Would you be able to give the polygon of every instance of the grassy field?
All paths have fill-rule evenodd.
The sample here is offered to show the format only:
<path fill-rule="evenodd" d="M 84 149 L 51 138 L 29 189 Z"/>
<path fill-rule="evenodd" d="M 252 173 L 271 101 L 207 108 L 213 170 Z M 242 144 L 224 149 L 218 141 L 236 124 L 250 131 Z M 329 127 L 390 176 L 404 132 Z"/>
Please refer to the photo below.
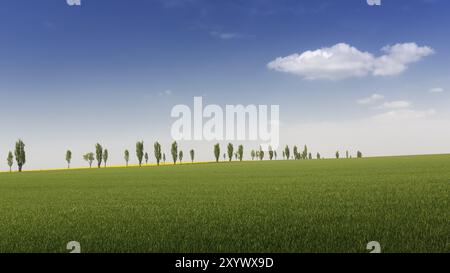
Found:
<path fill-rule="evenodd" d="M 449 218 L 450 155 L 378 158 L 344 160 L 252 162 L 133 168 L 123 168 L 0 174 L 0 252 L 67 252 L 66 243 L 73 240 L 81 242 L 82 252 L 367 252 L 366 245 L 369 241 L 380 241 L 383 252 L 449 252 Z"/>

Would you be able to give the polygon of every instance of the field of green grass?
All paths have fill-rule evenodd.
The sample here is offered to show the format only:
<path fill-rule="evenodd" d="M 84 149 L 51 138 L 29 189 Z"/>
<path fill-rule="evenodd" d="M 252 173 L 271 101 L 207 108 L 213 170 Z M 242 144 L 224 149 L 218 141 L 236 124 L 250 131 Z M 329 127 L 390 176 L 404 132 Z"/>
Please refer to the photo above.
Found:
<path fill-rule="evenodd" d="M 368 252 L 365 245 L 370 241 L 380 241 L 383 252 L 449 252 L 450 188 L 450 155 L 330 160 L 227 163 L 153 167 L 101 169 L 0 174 L 0 252 L 66 252 L 66 242 L 79 240 L 83 252 Z"/>

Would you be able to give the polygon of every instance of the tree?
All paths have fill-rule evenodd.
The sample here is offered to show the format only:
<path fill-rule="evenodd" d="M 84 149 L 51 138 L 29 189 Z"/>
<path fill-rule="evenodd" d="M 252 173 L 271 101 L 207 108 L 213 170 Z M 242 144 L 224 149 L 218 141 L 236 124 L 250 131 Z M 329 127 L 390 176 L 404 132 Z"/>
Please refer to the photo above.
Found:
<path fill-rule="evenodd" d="M 308 155 L 308 149 L 306 145 L 305 144 L 304 149 L 302 154 L 302 158 L 304 159 L 307 159 Z"/>
<path fill-rule="evenodd" d="M 195 151 L 192 149 L 191 148 L 190 153 L 191 163 L 195 162 L 194 161 Z"/>
<path fill-rule="evenodd" d="M 147 152 L 146 152 L 144 156 L 146 164 L 147 166 L 148 164 L 149 156 Z"/>
<path fill-rule="evenodd" d="M 239 161 L 242 161 L 243 159 L 244 149 L 243 145 L 239 145 L 238 148 L 237 154 L 238 154 Z"/>
<path fill-rule="evenodd" d="M 300 158 L 300 153 L 299 155 L 297 146 L 294 146 L 293 151 L 294 158 L 297 160 Z"/>
<path fill-rule="evenodd" d="M 125 150 L 124 154 L 124 158 L 126 162 L 126 167 L 128 167 L 128 164 L 130 155 L 128 150 Z"/>
<path fill-rule="evenodd" d="M 94 153 L 90 152 L 91 153 L 88 153 L 84 155 L 83 154 L 83 159 L 89 163 L 90 168 L 92 168 L 92 164 L 95 159 L 94 157 Z"/>
<path fill-rule="evenodd" d="M 178 146 L 176 141 L 172 143 L 171 148 L 171 153 L 173 160 L 175 166 L 178 156 Z"/>
<path fill-rule="evenodd" d="M 69 150 L 66 151 L 66 156 L 65 158 L 68 165 L 68 170 L 70 167 L 70 165 L 72 157 L 72 152 Z"/>
<path fill-rule="evenodd" d="M 227 147 L 227 149 L 228 157 L 230 162 L 232 161 L 234 148 L 232 143 L 229 143 Z"/>
<path fill-rule="evenodd" d="M 15 148 L 15 156 L 18 167 L 18 171 L 21 172 L 22 172 L 22 170 L 23 166 L 26 162 L 25 145 L 22 140 L 19 139 L 16 143 Z"/>
<path fill-rule="evenodd" d="M 106 168 L 109 155 L 109 153 L 107 149 L 104 149 L 103 153 L 103 157 L 104 167 Z"/>
<path fill-rule="evenodd" d="M 277 152 L 275 150 L 274 153 L 275 160 L 277 160 Z"/>
<path fill-rule="evenodd" d="M 9 167 L 10 172 L 12 172 L 12 167 L 14 159 L 13 154 L 11 151 L 9 151 L 7 159 L 7 163 Z"/>
<path fill-rule="evenodd" d="M 308 159 L 311 160 L 312 160 L 312 153 L 309 153 L 308 155 Z"/>
<path fill-rule="evenodd" d="M 255 150 L 252 150 L 251 153 L 251 157 L 253 161 L 256 156 L 256 154 Z"/>
<path fill-rule="evenodd" d="M 317 160 L 318 158 L 320 161 L 321 157 L 320 153 L 317 153 L 316 158 L 317 156 Z"/>
<path fill-rule="evenodd" d="M 161 159 L 161 144 L 160 146 L 159 142 L 155 142 L 154 145 L 154 153 L 157 163 L 158 167 L 159 166 Z M 165 154 L 164 156 L 164 164 L 165 162 Z"/>
<path fill-rule="evenodd" d="M 272 146 L 269 146 L 269 159 L 272 160 L 274 156 L 274 152 L 273 151 Z"/>
<path fill-rule="evenodd" d="M 282 153 L 283 161 L 285 158 L 285 151 L 283 149 Z"/>
<path fill-rule="evenodd" d="M 217 163 L 219 162 L 220 152 L 220 144 L 218 143 L 214 145 L 214 155 Z"/>
<path fill-rule="evenodd" d="M 358 151 L 357 154 L 357 158 L 362 158 L 363 156 L 361 151 Z"/>
<path fill-rule="evenodd" d="M 103 149 L 102 147 L 98 142 L 95 146 L 96 153 L 96 157 L 98 168 L 102 167 L 101 166 L 102 161 L 103 157 Z"/>
<path fill-rule="evenodd" d="M 339 159 L 340 156 L 339 151 L 336 151 L 336 159 Z"/>
<path fill-rule="evenodd" d="M 180 151 L 179 154 L 179 159 L 180 163 L 182 163 L 183 155 L 183 151 Z"/>
<path fill-rule="evenodd" d="M 264 159 L 264 152 L 261 147 L 260 145 L 259 155 L 259 159 L 262 160 Z"/>
<path fill-rule="evenodd" d="M 290 151 L 288 145 L 286 145 L 285 150 L 284 152 L 287 160 L 289 160 L 290 156 Z"/>
<path fill-rule="evenodd" d="M 141 167 L 144 154 L 144 143 L 145 142 L 141 141 L 136 143 L 136 155 L 138 159 L 139 167 Z"/>

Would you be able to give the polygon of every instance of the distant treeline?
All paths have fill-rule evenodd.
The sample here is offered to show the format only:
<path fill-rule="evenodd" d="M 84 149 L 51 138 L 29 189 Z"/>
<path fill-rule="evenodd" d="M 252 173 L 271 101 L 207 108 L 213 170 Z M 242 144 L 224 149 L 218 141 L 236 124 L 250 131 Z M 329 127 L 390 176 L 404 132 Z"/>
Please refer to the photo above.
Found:
<path fill-rule="evenodd" d="M 103 165 L 106 169 L 109 156 L 108 149 L 103 148 L 103 146 L 98 142 L 95 146 L 95 152 L 89 152 L 83 155 L 83 159 L 88 163 L 91 169 L 95 160 L 99 169 Z M 25 144 L 22 140 L 18 140 L 15 145 L 14 154 L 10 151 L 7 157 L 7 163 L 11 173 L 15 158 L 17 164 L 18 172 L 21 172 L 26 162 Z M 292 152 L 287 144 L 282 151 L 282 156 L 283 160 L 313 160 L 313 155 L 309 150 L 305 144 L 301 153 L 296 145 L 293 147 Z M 223 161 L 227 160 L 231 162 L 234 159 L 242 162 L 244 155 L 244 145 L 239 145 L 236 151 L 233 144 L 229 143 L 226 148 L 226 153 L 223 153 Z M 144 142 L 139 140 L 136 144 L 136 155 L 140 168 L 143 163 L 148 164 L 149 158 L 148 153 L 144 151 Z M 178 149 L 178 144 L 176 141 L 171 144 L 170 154 L 174 165 L 178 162 L 182 163 L 184 155 L 183 151 Z M 160 142 L 154 142 L 154 155 L 158 167 L 161 162 L 166 163 L 166 154 L 162 152 L 162 148 Z M 266 152 L 260 146 L 258 150 L 251 150 L 250 154 L 251 160 L 265 160 Z M 220 161 L 221 149 L 219 142 L 213 146 L 213 152 L 216 163 Z M 277 151 L 272 149 L 270 145 L 267 154 L 269 160 L 277 159 Z M 72 160 L 72 151 L 67 149 L 65 157 L 67 164 L 67 168 L 69 168 Z M 129 150 L 124 150 L 124 160 L 128 168 L 130 158 L 130 154 Z M 190 159 L 193 164 L 195 157 L 195 152 L 192 148 L 189 152 Z M 362 158 L 362 153 L 357 150 L 356 158 Z M 318 153 L 316 153 L 315 159 L 325 159 Z M 336 159 L 340 159 L 340 154 L 337 150 L 335 154 Z M 346 152 L 346 158 L 352 158 L 348 150 Z"/>

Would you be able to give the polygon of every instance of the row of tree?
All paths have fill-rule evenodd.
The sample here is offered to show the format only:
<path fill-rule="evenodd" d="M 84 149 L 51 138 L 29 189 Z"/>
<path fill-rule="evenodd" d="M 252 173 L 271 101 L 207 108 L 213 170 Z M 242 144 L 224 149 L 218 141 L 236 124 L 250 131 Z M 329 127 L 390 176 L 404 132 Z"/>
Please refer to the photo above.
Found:
<path fill-rule="evenodd" d="M 14 154 L 14 156 L 12 151 L 9 151 L 8 154 L 7 159 L 7 163 L 9 167 L 10 173 L 12 170 L 12 166 L 14 162 L 14 157 L 15 159 L 18 167 L 18 171 L 22 173 L 23 166 L 25 165 L 26 161 L 25 145 L 23 141 L 19 139 L 15 145 Z"/>
<path fill-rule="evenodd" d="M 97 161 L 97 167 L 100 168 L 103 162 L 105 168 L 106 166 L 109 155 L 108 150 L 103 148 L 101 144 L 97 143 L 95 146 L 95 155 L 92 151 L 83 155 L 83 159 L 88 162 L 91 169 L 92 165 L 95 160 Z M 148 153 L 144 151 L 144 142 L 139 140 L 136 144 L 136 156 L 138 160 L 139 166 L 142 166 L 144 159 L 146 164 L 148 164 L 149 158 Z M 166 162 L 166 157 L 165 153 L 162 153 L 161 144 L 158 142 L 154 142 L 154 154 L 157 164 L 160 165 L 161 161 Z M 178 146 L 177 142 L 173 142 L 171 148 L 171 154 L 175 165 L 178 160 L 181 163 L 183 159 L 184 155 L 183 151 L 178 151 Z M 72 151 L 68 150 L 66 152 L 66 161 L 68 165 L 69 169 L 72 158 Z M 129 150 L 124 150 L 124 158 L 127 168 L 130 160 L 130 154 Z M 190 152 L 190 157 L 192 162 L 194 161 L 195 153 L 193 149 Z"/>
<path fill-rule="evenodd" d="M 87 162 L 91 168 L 94 161 L 97 161 L 97 167 L 101 169 L 102 163 L 105 168 L 109 157 L 109 151 L 105 148 L 98 142 L 95 146 L 95 152 L 89 152 L 83 155 L 83 159 Z M 18 140 L 15 145 L 14 154 L 10 151 L 7 158 L 7 162 L 11 172 L 15 157 L 18 167 L 20 173 L 26 161 L 25 150 L 25 145 L 22 140 Z M 302 152 L 300 153 L 297 146 L 293 146 L 293 153 L 292 158 L 290 149 L 287 144 L 282 153 L 283 159 L 287 160 L 291 159 L 298 160 L 313 160 L 312 153 L 308 151 L 308 147 L 305 145 Z M 243 145 L 239 145 L 236 151 L 233 144 L 229 143 L 222 159 L 232 161 L 234 157 L 236 160 L 243 161 L 244 149 Z M 144 159 L 148 165 L 149 157 L 148 153 L 144 151 L 144 142 L 139 140 L 136 144 L 136 156 L 138 160 L 139 166 L 142 166 Z M 171 154 L 174 166 L 179 161 L 181 164 L 184 156 L 182 149 L 180 152 L 176 141 L 171 144 Z M 154 156 L 159 167 L 161 161 L 166 162 L 166 155 L 162 151 L 160 142 L 154 142 Z M 264 160 L 265 152 L 260 145 L 259 150 L 251 150 L 250 154 L 252 159 Z M 216 162 L 218 162 L 221 154 L 220 144 L 216 143 L 213 150 Z M 277 159 L 277 151 L 273 150 L 270 145 L 268 151 L 269 160 Z M 66 150 L 66 159 L 68 169 L 72 160 L 72 151 Z M 129 150 L 124 150 L 124 157 L 127 168 L 130 160 L 130 154 Z M 195 152 L 192 148 L 189 153 L 191 162 L 194 162 Z M 356 158 L 362 158 L 362 153 L 358 150 Z M 319 152 L 315 155 L 317 159 L 323 159 Z M 335 158 L 340 159 L 340 154 L 337 150 Z M 346 150 L 346 157 L 351 158 L 350 154 Z"/>

